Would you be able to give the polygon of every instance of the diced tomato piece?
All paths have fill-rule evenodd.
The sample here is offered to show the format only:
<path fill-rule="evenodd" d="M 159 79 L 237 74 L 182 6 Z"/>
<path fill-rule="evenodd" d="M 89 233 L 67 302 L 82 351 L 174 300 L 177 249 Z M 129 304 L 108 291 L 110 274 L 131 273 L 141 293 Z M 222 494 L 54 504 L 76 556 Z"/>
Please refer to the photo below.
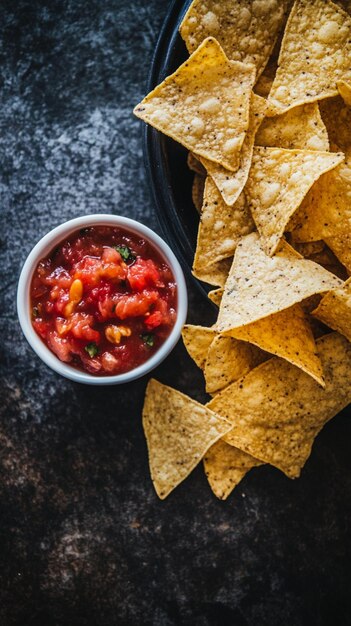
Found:
<path fill-rule="evenodd" d="M 48 323 L 39 318 L 32 321 L 34 327 L 36 331 L 42 338 L 46 338 L 48 330 L 50 326 Z"/>
<path fill-rule="evenodd" d="M 124 295 L 118 298 L 115 308 L 115 316 L 120 319 L 123 320 L 129 317 L 137 317 L 145 315 L 149 311 L 153 304 L 157 302 L 158 298 L 158 292 L 154 291 L 143 292 L 145 293 L 139 294 Z"/>
<path fill-rule="evenodd" d="M 159 311 L 155 311 L 155 312 L 150 314 L 150 316 L 146 317 L 144 321 L 147 328 L 150 329 L 156 328 L 162 324 L 163 318 L 162 313 Z"/>
<path fill-rule="evenodd" d="M 101 363 L 104 370 L 111 373 L 112 372 L 116 369 L 119 363 L 115 356 L 114 356 L 109 352 L 107 351 L 102 354 L 101 359 Z"/>
<path fill-rule="evenodd" d="M 94 322 L 94 317 L 85 313 L 75 313 L 70 317 L 71 327 L 71 331 L 73 336 L 78 339 L 83 339 L 90 342 L 94 342 L 98 343 L 100 340 L 100 333 L 92 328 L 91 327 Z"/>
<path fill-rule="evenodd" d="M 47 339 L 48 345 L 51 350 L 57 355 L 60 360 L 64 362 L 68 362 L 72 360 L 71 346 L 69 340 L 66 338 L 61 338 L 55 330 L 48 332 Z"/>
<path fill-rule="evenodd" d="M 141 291 L 149 287 L 163 287 L 160 274 L 154 262 L 150 259 L 143 259 L 138 257 L 134 264 L 128 268 L 128 281 L 133 291 Z"/>

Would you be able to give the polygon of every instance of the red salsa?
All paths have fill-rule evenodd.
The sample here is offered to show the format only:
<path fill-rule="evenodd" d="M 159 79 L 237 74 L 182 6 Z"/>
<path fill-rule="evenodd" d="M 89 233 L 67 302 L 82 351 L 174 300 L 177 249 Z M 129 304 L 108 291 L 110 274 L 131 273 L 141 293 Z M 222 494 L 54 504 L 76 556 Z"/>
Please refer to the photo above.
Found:
<path fill-rule="evenodd" d="M 172 272 L 157 250 L 145 239 L 124 229 L 105 226 L 96 226 L 80 230 L 61 243 L 45 258 L 40 261 L 35 271 L 31 285 L 32 323 L 37 333 L 53 353 L 61 360 L 77 368 L 96 375 L 114 375 L 129 371 L 142 364 L 159 349 L 169 334 L 176 320 L 177 290 Z"/>

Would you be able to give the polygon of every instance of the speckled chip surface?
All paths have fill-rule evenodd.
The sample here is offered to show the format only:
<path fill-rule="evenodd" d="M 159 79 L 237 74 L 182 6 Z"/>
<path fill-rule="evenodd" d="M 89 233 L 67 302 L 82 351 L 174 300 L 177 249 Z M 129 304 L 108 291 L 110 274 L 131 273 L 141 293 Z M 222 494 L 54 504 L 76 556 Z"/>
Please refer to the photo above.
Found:
<path fill-rule="evenodd" d="M 210 266 L 193 268 L 192 272 L 195 277 L 204 282 L 217 287 L 224 287 L 226 281 L 232 264 L 233 258 L 229 257 L 213 263 Z"/>
<path fill-rule="evenodd" d="M 143 426 L 147 442 L 151 475 L 155 489 L 159 497 L 163 500 L 181 482 L 186 478 L 203 457 L 207 450 L 231 428 L 231 424 L 207 408 L 181 393 L 156 381 L 152 378 L 147 387 L 143 410 Z"/>
<path fill-rule="evenodd" d="M 342 334 L 351 342 L 351 279 L 348 279 L 343 285 L 327 293 L 320 302 L 317 308 L 313 313 L 318 319 L 331 328 Z"/>
<path fill-rule="evenodd" d="M 258 233 L 252 233 L 242 239 L 236 250 L 233 264 L 225 286 L 216 327 L 219 332 L 229 331 L 283 310 L 317 293 L 322 293 L 341 285 L 341 280 L 314 262 L 304 259 L 286 243 L 282 242 L 281 246 L 276 254 L 272 257 L 268 256 L 261 247 Z"/>
<path fill-rule="evenodd" d="M 351 381 L 349 373 L 351 366 L 351 344 L 343 337 L 336 333 L 332 333 L 317 340 L 318 354 L 322 363 L 325 380 L 324 389 L 312 378 L 286 361 L 274 357 L 249 373 L 243 378 L 229 386 L 209 402 L 207 406 L 227 419 L 233 422 L 233 429 L 224 437 L 225 441 L 261 460 L 275 466 L 292 478 L 298 477 L 302 468 L 310 454 L 314 439 L 325 423 L 351 402 Z"/>
<path fill-rule="evenodd" d="M 228 60 L 218 42 L 212 38 L 207 38 L 189 59 L 152 91 L 144 99 L 134 110 L 135 115 L 177 141 L 196 154 L 214 161 L 235 172 L 238 168 L 240 152 L 249 123 L 249 109 L 251 93 L 255 78 L 255 66 Z"/>
<path fill-rule="evenodd" d="M 351 18 L 344 10 L 328 0 L 296 0 L 288 20 L 283 40 L 278 63 L 278 69 L 269 96 L 269 101 L 282 111 L 298 105 L 337 95 L 336 81 L 343 80 L 350 82 L 351 76 L 350 54 L 351 50 Z"/>
<path fill-rule="evenodd" d="M 325 151 L 329 151 L 329 142 L 327 130 L 320 114 L 319 108 L 317 103 L 310 103 L 293 108 L 282 114 L 264 119 L 258 130 L 255 139 L 255 144 L 259 146 L 268 147 L 276 147 L 288 149 L 299 149 Z"/>
<path fill-rule="evenodd" d="M 343 153 L 333 153 L 302 150 L 288 150 L 281 148 L 272 148 L 254 147 L 251 167 L 245 190 L 245 194 L 254 220 L 262 239 L 262 245 L 268 254 L 272 255 L 276 250 L 292 215 L 300 206 L 304 198 L 316 180 L 324 173 L 335 167 L 343 161 L 344 157 Z"/>
<path fill-rule="evenodd" d="M 251 164 L 255 137 L 258 129 L 263 120 L 266 109 L 266 101 L 257 95 L 253 94 L 251 98 L 249 121 L 249 126 L 241 149 L 239 169 L 235 172 L 231 172 L 217 163 L 208 160 L 201 157 L 200 159 L 207 172 L 212 178 L 219 190 L 226 204 L 232 206 L 238 199 L 246 183 Z"/>
<path fill-rule="evenodd" d="M 292 2 L 288 0 L 195 0 L 190 6 L 184 18 L 180 28 L 180 33 L 186 44 L 189 52 L 193 52 L 206 37 L 213 36 L 219 41 L 229 58 L 247 63 L 252 63 L 256 66 L 258 75 L 262 72 L 267 62 L 281 28 L 286 18 L 286 13 Z"/>
<path fill-rule="evenodd" d="M 204 468 L 206 476 L 213 492 L 219 499 L 225 500 L 244 477 L 252 468 L 263 464 L 261 462 L 241 450 L 232 446 L 221 440 L 220 440 L 209 449 L 204 458 Z"/>
<path fill-rule="evenodd" d="M 206 361 L 209 347 L 216 335 L 216 331 L 211 328 L 187 324 L 183 327 L 182 334 L 183 342 L 188 353 L 198 366 L 199 368 L 203 369 Z"/>

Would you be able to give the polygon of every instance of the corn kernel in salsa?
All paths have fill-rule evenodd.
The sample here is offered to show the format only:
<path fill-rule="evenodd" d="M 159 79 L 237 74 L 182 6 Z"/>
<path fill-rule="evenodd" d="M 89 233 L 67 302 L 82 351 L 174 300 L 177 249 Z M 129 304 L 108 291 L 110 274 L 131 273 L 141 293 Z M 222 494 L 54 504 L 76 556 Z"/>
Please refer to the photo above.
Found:
<path fill-rule="evenodd" d="M 146 361 L 156 352 L 169 335 L 176 320 L 177 290 L 174 278 L 170 268 L 155 248 L 145 239 L 122 228 L 98 226 L 80 230 L 62 242 L 46 257 L 41 260 L 35 270 L 31 285 L 32 324 L 37 333 L 48 347 L 60 360 L 89 373 L 101 376 L 119 374 L 132 370 Z"/>

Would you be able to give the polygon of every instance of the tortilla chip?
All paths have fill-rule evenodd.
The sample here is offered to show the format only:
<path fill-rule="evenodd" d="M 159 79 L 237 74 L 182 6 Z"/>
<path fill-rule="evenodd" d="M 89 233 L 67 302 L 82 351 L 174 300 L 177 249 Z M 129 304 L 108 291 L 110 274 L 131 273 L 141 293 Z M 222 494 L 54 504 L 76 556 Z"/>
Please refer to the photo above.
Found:
<path fill-rule="evenodd" d="M 258 79 L 254 87 L 254 92 L 258 95 L 264 98 L 268 97 L 274 80 L 277 68 L 277 62 L 270 59 L 268 63 L 263 72 Z"/>
<path fill-rule="evenodd" d="M 163 499 L 190 474 L 206 453 L 209 448 L 231 428 L 231 424 L 202 405 L 183 394 L 152 379 L 147 385 L 143 411 L 143 425 L 147 442 L 151 475 L 157 495 Z"/>
<path fill-rule="evenodd" d="M 193 52 L 206 37 L 213 36 L 219 41 L 227 55 L 231 59 L 248 63 L 252 63 L 256 66 L 258 75 L 262 72 L 267 62 L 280 30 L 286 19 L 286 12 L 291 3 L 287 0 L 272 0 L 268 1 L 254 0 L 243 0 L 236 2 L 228 0 L 194 0 L 190 6 L 180 26 L 180 33 L 185 42 L 189 53 Z"/>
<path fill-rule="evenodd" d="M 351 150 L 351 108 L 345 104 L 342 98 L 339 96 L 334 98 L 328 99 L 320 103 L 320 110 L 323 121 L 327 129 L 332 151 L 342 151 L 348 156 Z"/>
<path fill-rule="evenodd" d="M 198 212 L 201 213 L 202 206 L 203 202 L 204 191 L 205 185 L 205 177 L 196 173 L 195 173 L 193 181 L 192 190 L 192 197 L 193 203 Z"/>
<path fill-rule="evenodd" d="M 346 269 L 349 275 L 351 272 L 351 232 L 349 233 L 345 233 L 342 235 L 326 238 L 325 242 L 332 251 L 336 257 L 342 264 Z"/>
<path fill-rule="evenodd" d="M 237 329 L 230 331 L 230 336 L 242 341 L 252 343 L 265 351 L 285 359 L 311 376 L 324 387 L 323 373 L 321 363 L 316 353 L 316 346 L 311 328 L 300 304 L 296 304 L 291 307 L 275 314 Z M 208 353 L 208 359 L 211 352 L 212 343 Z"/>
<path fill-rule="evenodd" d="M 224 287 L 226 281 L 229 273 L 230 268 L 232 264 L 233 259 L 231 256 L 230 258 L 221 260 L 210 265 L 206 267 L 199 267 L 195 270 L 192 271 L 193 275 L 200 280 L 204 282 L 212 285 L 218 287 Z"/>
<path fill-rule="evenodd" d="M 255 68 L 250 65 L 245 65 L 239 62 L 229 61 L 216 40 L 208 37 L 189 59 L 152 91 L 134 110 L 135 115 L 177 141 L 196 154 L 217 162 L 232 171 L 238 170 L 241 149 L 249 122 L 249 108 L 251 92 L 255 77 Z"/>
<path fill-rule="evenodd" d="M 284 241 L 275 256 L 270 257 L 263 251 L 257 233 L 252 233 L 242 239 L 236 250 L 235 257 L 225 287 L 216 327 L 219 332 L 226 332 L 258 320 L 288 308 L 312 295 L 325 292 L 341 284 L 339 279 L 318 265 L 303 258 Z"/>
<path fill-rule="evenodd" d="M 266 109 L 266 101 L 262 98 L 253 94 L 251 100 L 249 119 L 249 126 L 242 147 L 240 158 L 240 165 L 237 171 L 234 173 L 215 163 L 201 157 L 201 162 L 217 186 L 226 204 L 230 206 L 234 205 L 239 198 L 247 180 L 251 164 L 255 137 L 258 129 L 264 117 Z"/>
<path fill-rule="evenodd" d="M 204 457 L 204 469 L 209 483 L 214 494 L 221 500 L 225 500 L 248 472 L 251 469 L 256 466 L 262 465 L 262 462 L 256 459 L 242 451 L 220 440 L 209 449 Z"/>
<path fill-rule="evenodd" d="M 208 294 L 208 297 L 215 305 L 219 307 L 223 294 L 223 290 L 222 288 L 218 288 L 218 289 L 210 291 Z"/>
<path fill-rule="evenodd" d="M 347 13 L 328 0 L 296 0 L 287 23 L 279 58 L 279 65 L 268 100 L 282 111 L 295 106 L 337 95 L 336 83 L 340 80 L 351 81 L 351 67 L 350 63 L 351 49 L 351 18 Z"/>
<path fill-rule="evenodd" d="M 344 81 L 339 81 L 337 84 L 338 91 L 344 102 L 347 106 L 351 107 L 351 84 L 347 83 Z"/>
<path fill-rule="evenodd" d="M 312 378 L 286 361 L 274 357 L 249 373 L 243 378 L 229 386 L 213 398 L 207 406 L 233 423 L 233 429 L 223 438 L 226 442 L 239 448 L 258 459 L 275 466 L 292 478 L 298 477 L 302 468 L 310 454 L 314 439 L 325 423 L 338 413 L 351 402 L 351 344 L 343 337 L 334 332 L 323 337 L 317 341 L 318 353 L 322 363 L 326 384 L 324 389 Z"/>
<path fill-rule="evenodd" d="M 351 342 L 351 279 L 348 279 L 343 285 L 327 293 L 322 299 L 318 307 L 312 314 L 325 324 L 343 335 Z"/>
<path fill-rule="evenodd" d="M 266 147 L 278 147 L 291 150 L 295 149 L 325 151 L 329 151 L 329 142 L 327 130 L 324 124 L 320 114 L 319 108 L 316 102 L 296 107 L 278 116 L 267 118 L 263 121 L 256 135 L 255 142 L 256 145 Z"/>
<path fill-rule="evenodd" d="M 204 374 L 206 382 L 206 392 L 212 394 L 216 393 L 220 390 L 241 377 L 249 371 L 268 358 L 268 356 L 256 347 L 243 341 L 239 341 L 231 337 L 216 335 L 208 349 L 204 370 Z"/>
<path fill-rule="evenodd" d="M 206 170 L 193 152 L 188 152 L 187 160 L 187 164 L 190 170 L 200 175 L 205 177 L 206 175 Z"/>
<path fill-rule="evenodd" d="M 288 150 L 277 148 L 270 148 L 254 147 L 251 167 L 245 190 L 245 194 L 253 217 L 262 239 L 262 245 L 267 253 L 272 255 L 276 250 L 292 215 L 300 206 L 302 201 L 313 184 L 323 173 L 327 172 L 342 162 L 344 158 L 343 154 L 335 153 L 299 150 Z"/>
<path fill-rule="evenodd" d="M 187 324 L 183 327 L 182 334 L 183 341 L 186 349 L 190 356 L 195 362 L 200 369 L 204 369 L 208 351 L 211 344 L 216 335 L 215 329 L 194 325 Z"/>
<path fill-rule="evenodd" d="M 231 208 L 224 202 L 222 197 L 216 186 L 209 176 L 205 182 L 204 199 L 200 220 L 193 269 L 196 275 L 204 269 L 223 259 L 233 256 L 236 247 L 242 236 L 252 232 L 255 228 L 250 212 L 247 207 L 244 194 L 241 194 L 235 205 Z"/>

